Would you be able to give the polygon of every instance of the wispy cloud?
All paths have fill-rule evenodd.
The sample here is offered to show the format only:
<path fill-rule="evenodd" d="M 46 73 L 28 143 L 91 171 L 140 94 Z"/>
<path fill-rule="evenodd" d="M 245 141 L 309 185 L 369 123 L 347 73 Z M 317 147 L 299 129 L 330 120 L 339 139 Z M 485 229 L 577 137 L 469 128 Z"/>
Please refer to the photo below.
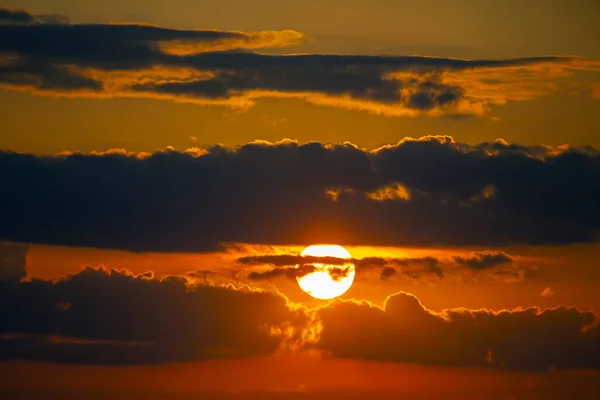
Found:
<path fill-rule="evenodd" d="M 600 71 L 600 64 L 594 61 L 571 57 L 540 57 L 500 60 L 468 60 L 414 56 L 382 56 L 291 54 L 271 55 L 249 52 L 256 49 L 282 47 L 299 43 L 304 37 L 301 33 L 289 30 L 254 32 L 207 30 L 178 30 L 138 24 L 102 24 L 96 25 L 70 24 L 67 19 L 40 17 L 26 12 L 1 9 L 5 19 L 0 21 L 0 86 L 6 89 L 23 90 L 45 95 L 91 97 L 140 97 L 225 106 L 243 109 L 250 107 L 260 98 L 296 98 L 318 105 L 365 111 L 388 116 L 485 115 L 493 106 L 549 95 L 563 89 L 571 90 L 578 85 L 572 74 L 578 70 Z"/>

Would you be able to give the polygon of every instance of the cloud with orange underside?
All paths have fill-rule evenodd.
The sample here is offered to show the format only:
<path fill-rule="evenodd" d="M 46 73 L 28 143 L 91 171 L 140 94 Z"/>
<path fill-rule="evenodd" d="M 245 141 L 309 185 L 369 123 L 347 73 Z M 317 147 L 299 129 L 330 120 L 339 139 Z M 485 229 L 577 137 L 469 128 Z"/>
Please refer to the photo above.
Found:
<path fill-rule="evenodd" d="M 336 300 L 314 308 L 292 303 L 282 293 L 245 286 L 202 284 L 183 276 L 156 277 L 151 273 L 138 274 L 102 268 L 86 268 L 79 272 L 52 280 L 14 281 L 0 280 L 0 359 L 46 361 L 75 364 L 134 365 L 204 360 L 218 358 L 241 358 L 318 350 L 324 358 L 344 358 L 453 367 L 467 366 L 517 370 L 572 369 L 599 369 L 600 331 L 597 314 L 570 307 L 499 310 L 450 309 L 437 312 L 426 309 L 414 295 L 402 292 L 389 296 L 382 306 L 359 300 Z"/>
<path fill-rule="evenodd" d="M 204 105 L 218 105 L 247 110 L 262 98 L 299 99 L 315 105 L 340 108 L 393 117 L 487 115 L 492 108 L 509 102 L 530 100 L 562 91 L 580 90 L 576 75 L 577 71 L 600 72 L 600 65 L 597 61 L 571 57 L 539 57 L 503 60 L 467 60 L 418 56 L 379 56 L 312 54 L 263 54 L 251 51 L 289 46 L 302 42 L 304 34 L 291 30 L 252 32 L 213 30 L 180 30 L 136 23 L 85 25 L 39 17 L 34 14 L 3 9 L 5 22 L 0 22 L 2 37 L 15 39 L 0 40 L 0 88 L 26 91 L 41 95 L 102 98 L 125 97 L 151 98 Z"/>

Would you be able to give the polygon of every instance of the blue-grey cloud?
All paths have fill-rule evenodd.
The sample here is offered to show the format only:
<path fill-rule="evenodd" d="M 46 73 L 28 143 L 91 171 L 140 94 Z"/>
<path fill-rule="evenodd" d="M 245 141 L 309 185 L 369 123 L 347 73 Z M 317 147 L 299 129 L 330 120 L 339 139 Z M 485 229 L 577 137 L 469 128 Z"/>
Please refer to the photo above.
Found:
<path fill-rule="evenodd" d="M 348 144 L 328 146 L 318 143 L 299 144 L 289 140 L 277 144 L 251 143 L 233 149 L 218 146 L 202 151 L 162 151 L 149 155 L 118 152 L 45 156 L 0 152 L 0 239 L 21 242 L 126 249 L 140 251 L 212 251 L 220 248 L 219 243 L 234 242 L 287 244 L 336 243 L 352 245 L 464 245 L 493 246 L 515 244 L 553 244 L 595 241 L 600 227 L 600 154 L 593 148 L 543 148 L 512 145 L 502 142 L 473 145 L 458 143 L 447 137 L 426 137 L 418 140 L 408 139 L 370 152 Z M 374 198 L 369 193 L 396 184 L 403 187 L 409 197 Z M 327 195 L 333 189 L 340 194 L 334 199 Z"/>

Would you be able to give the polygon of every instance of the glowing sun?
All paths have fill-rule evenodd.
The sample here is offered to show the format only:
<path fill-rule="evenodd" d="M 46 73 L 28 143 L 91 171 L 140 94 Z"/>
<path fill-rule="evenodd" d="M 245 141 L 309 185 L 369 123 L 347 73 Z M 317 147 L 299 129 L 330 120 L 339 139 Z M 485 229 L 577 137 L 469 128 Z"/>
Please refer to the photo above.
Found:
<path fill-rule="evenodd" d="M 351 260 L 353 260 L 349 252 L 339 245 L 311 245 L 304 250 L 300 255 L 304 257 L 330 257 L 338 259 L 343 259 L 349 261 L 333 264 L 329 264 L 310 262 L 295 266 L 299 270 L 296 278 L 301 289 L 313 297 L 320 299 L 331 299 L 339 296 L 346 292 L 352 285 L 355 275 L 355 267 Z"/>

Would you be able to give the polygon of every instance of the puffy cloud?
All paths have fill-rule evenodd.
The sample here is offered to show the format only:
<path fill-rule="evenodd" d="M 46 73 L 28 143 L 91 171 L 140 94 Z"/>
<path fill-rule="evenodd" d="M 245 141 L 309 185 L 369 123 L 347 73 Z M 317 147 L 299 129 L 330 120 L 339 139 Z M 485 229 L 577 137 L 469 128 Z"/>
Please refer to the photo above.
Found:
<path fill-rule="evenodd" d="M 564 87 L 573 88 L 572 70 L 599 71 L 600 65 L 594 61 L 570 57 L 540 57 L 505 60 L 467 60 L 413 56 L 373 56 L 302 54 L 272 55 L 248 52 L 253 49 L 280 47 L 296 44 L 304 38 L 302 34 L 291 30 L 254 32 L 207 30 L 178 30 L 138 24 L 71 24 L 59 17 L 36 16 L 27 12 L 0 9 L 0 59 L 10 57 L 11 64 L 0 63 L 0 87 L 58 96 L 122 97 L 142 97 L 244 108 L 252 106 L 256 100 L 265 97 L 302 99 L 313 104 L 359 110 L 390 116 L 441 115 L 481 115 L 487 113 L 492 106 L 551 94 Z"/>
<path fill-rule="evenodd" d="M 125 271 L 86 268 L 82 271 L 53 282 L 39 280 L 17 283 L 0 282 L 0 359 L 22 359 L 101 364 L 138 364 L 196 360 L 217 357 L 238 357 L 273 353 L 281 347 L 301 342 L 311 320 L 309 315 L 299 307 L 290 305 L 285 297 L 276 293 L 242 287 L 199 285 L 190 285 L 184 276 L 154 279 L 151 274 L 134 275 Z"/>
<path fill-rule="evenodd" d="M 426 309 L 415 296 L 404 293 L 399 293 L 388 298 L 382 309 L 365 302 L 339 300 L 318 310 L 323 327 L 317 346 L 332 357 L 450 366 L 489 366 L 497 368 L 524 370 L 536 370 L 554 368 L 600 368 L 600 329 L 598 325 L 598 316 L 593 313 L 565 307 L 544 310 L 533 308 L 523 310 L 501 311 L 454 309 L 436 313 Z"/>
<path fill-rule="evenodd" d="M 486 366 L 509 369 L 584 368 L 600 368 L 600 332 L 597 315 L 572 308 L 509 310 L 501 311 L 454 309 L 436 313 L 427 309 L 412 295 L 399 293 L 389 297 L 381 308 L 364 301 L 336 301 L 311 309 L 290 303 L 281 294 L 245 287 L 202 285 L 192 284 L 187 276 L 171 276 L 158 279 L 151 273 L 135 275 L 125 271 L 87 268 L 78 273 L 50 281 L 0 282 L 0 359 L 40 360 L 66 363 L 128 365 L 189 361 L 220 357 L 241 357 L 270 354 L 279 350 L 322 350 L 325 357 L 350 358 L 444 366 Z"/>
<path fill-rule="evenodd" d="M 454 142 L 450 137 L 427 137 L 419 139 L 407 139 L 369 152 L 351 145 L 300 144 L 289 140 L 278 143 L 251 143 L 234 148 L 216 146 L 202 151 L 180 152 L 170 149 L 143 156 L 119 152 L 46 156 L 1 152 L 0 157 L 3 184 L 0 188 L 0 240 L 147 251 L 215 251 L 228 242 L 277 244 L 338 243 L 344 245 L 460 245 L 493 246 L 512 244 L 552 244 L 594 241 L 600 227 L 600 154 L 594 148 L 523 146 L 499 142 L 472 145 Z M 409 201 L 375 201 L 367 194 L 398 181 L 412 193 Z M 496 188 L 493 196 L 472 201 L 473 197 L 491 184 Z M 352 188 L 352 192 L 341 192 L 335 202 L 325 193 L 333 187 Z"/>
<path fill-rule="evenodd" d="M 21 244 L 6 243 L 0 242 L 0 282 L 18 282 L 26 277 L 26 257 L 29 246 Z"/>

